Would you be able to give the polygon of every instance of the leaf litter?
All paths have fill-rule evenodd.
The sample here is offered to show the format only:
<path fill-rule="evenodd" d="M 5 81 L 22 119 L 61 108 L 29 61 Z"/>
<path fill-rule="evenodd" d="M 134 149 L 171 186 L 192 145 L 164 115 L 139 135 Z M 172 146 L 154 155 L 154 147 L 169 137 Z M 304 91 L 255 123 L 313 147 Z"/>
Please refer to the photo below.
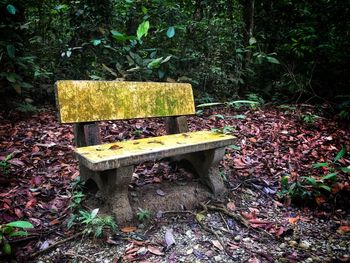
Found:
<path fill-rule="evenodd" d="M 219 107 L 205 110 L 203 115 L 189 118 L 190 130 L 198 130 L 234 126 L 233 134 L 238 138 L 236 147 L 229 147 L 221 166 L 225 174 L 230 192 L 228 199 L 218 203 L 214 201 L 207 205 L 208 210 L 185 214 L 181 213 L 169 215 L 162 213 L 150 223 L 146 223 L 122 229 L 122 235 L 115 234 L 105 240 L 75 239 L 39 257 L 42 262 L 60 262 L 71 259 L 72 255 L 64 252 L 73 249 L 77 255 L 87 255 L 96 262 L 129 262 L 133 261 L 154 262 L 233 262 L 345 262 L 350 259 L 349 236 L 349 174 L 339 173 L 337 183 L 332 190 L 336 196 L 334 201 L 318 198 L 315 207 L 301 206 L 291 206 L 277 198 L 276 193 L 280 188 L 280 178 L 287 174 L 294 179 L 302 176 L 317 175 L 312 167 L 314 163 L 332 162 L 344 145 L 349 149 L 350 133 L 349 124 L 340 123 L 331 118 L 323 117 L 313 124 L 303 123 L 298 116 L 302 113 L 281 110 L 273 107 L 239 112 L 245 118 L 224 118 L 237 115 L 235 110 Z M 66 222 L 69 217 L 68 205 L 72 194 L 72 183 L 79 173 L 72 151 L 74 137 L 71 126 L 59 124 L 53 109 L 44 109 L 34 116 L 25 118 L 16 112 L 2 113 L 0 121 L 0 160 L 4 161 L 11 154 L 8 171 L 1 170 L 0 183 L 0 222 L 4 223 L 16 220 L 29 220 L 35 227 L 15 252 L 19 261 L 32 253 L 74 233 L 66 229 Z M 164 124 L 159 119 L 141 120 L 99 123 L 104 142 L 117 142 L 123 140 L 164 135 Z M 191 177 L 191 173 L 173 167 L 167 162 L 150 162 L 137 166 L 132 184 L 136 187 L 146 184 Z M 338 161 L 343 167 L 349 167 L 350 159 L 346 156 Z M 200 224 L 205 224 L 211 232 L 205 231 Z M 136 239 L 138 235 L 145 236 L 141 242 Z M 223 118 L 208 118 L 220 114 Z M 165 195 L 163 191 L 159 189 L 156 194 Z M 241 223 L 246 219 L 248 227 Z M 221 243 L 214 234 L 219 236 Z"/>

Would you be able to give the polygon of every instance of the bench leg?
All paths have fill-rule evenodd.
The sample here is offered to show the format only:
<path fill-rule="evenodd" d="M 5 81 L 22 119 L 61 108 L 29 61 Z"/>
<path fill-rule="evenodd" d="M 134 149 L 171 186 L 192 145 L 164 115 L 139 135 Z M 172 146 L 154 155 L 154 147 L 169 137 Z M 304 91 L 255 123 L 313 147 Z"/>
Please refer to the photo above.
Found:
<path fill-rule="evenodd" d="M 133 166 L 128 166 L 126 167 L 121 167 L 116 169 L 104 171 L 102 174 L 102 177 L 104 184 L 103 188 L 101 189 L 108 203 L 111 207 L 114 214 L 116 215 L 117 221 L 120 224 L 124 223 L 129 222 L 133 219 L 133 214 L 131 206 L 129 202 L 128 193 L 128 188 L 131 181 L 132 175 L 134 170 Z"/>
<path fill-rule="evenodd" d="M 128 194 L 128 187 L 131 181 L 132 175 L 134 170 L 133 166 L 122 167 L 117 169 L 103 171 L 101 172 L 95 172 L 90 170 L 83 165 L 79 165 L 80 174 L 82 181 L 86 181 L 90 179 L 95 182 L 105 201 L 111 208 L 113 212 L 116 216 L 117 222 L 120 224 L 125 223 L 132 220 L 133 214 L 129 201 Z"/>
<path fill-rule="evenodd" d="M 207 185 L 215 196 L 218 197 L 223 196 L 227 190 L 219 173 L 219 162 L 223 159 L 225 152 L 225 147 L 210 150 L 183 155 L 179 158 L 189 161 L 195 170 L 203 184 Z"/>

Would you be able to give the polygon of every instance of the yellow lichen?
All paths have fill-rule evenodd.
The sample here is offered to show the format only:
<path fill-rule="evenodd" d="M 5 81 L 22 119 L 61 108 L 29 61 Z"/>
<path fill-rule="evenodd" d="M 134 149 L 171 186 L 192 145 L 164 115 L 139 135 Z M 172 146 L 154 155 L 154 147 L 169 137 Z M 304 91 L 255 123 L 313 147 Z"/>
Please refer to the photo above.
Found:
<path fill-rule="evenodd" d="M 160 151 L 165 151 L 170 149 L 181 148 L 185 146 L 191 146 L 225 140 L 231 140 L 235 138 L 234 136 L 214 133 L 209 131 L 200 131 L 183 134 L 176 134 L 163 136 L 155 138 L 144 138 L 142 139 L 118 142 L 118 148 L 113 147 L 115 143 L 104 144 L 102 145 L 77 148 L 76 152 L 87 159 L 92 163 L 96 163 L 108 160 L 122 158 L 136 155 L 140 155 Z"/>
<path fill-rule="evenodd" d="M 60 121 L 63 123 L 71 123 L 107 120 L 116 120 L 138 118 L 153 117 L 176 116 L 194 114 L 194 105 L 191 84 L 175 83 L 136 82 L 98 81 L 75 81 L 65 80 L 56 82 L 56 92 L 60 114 Z"/>

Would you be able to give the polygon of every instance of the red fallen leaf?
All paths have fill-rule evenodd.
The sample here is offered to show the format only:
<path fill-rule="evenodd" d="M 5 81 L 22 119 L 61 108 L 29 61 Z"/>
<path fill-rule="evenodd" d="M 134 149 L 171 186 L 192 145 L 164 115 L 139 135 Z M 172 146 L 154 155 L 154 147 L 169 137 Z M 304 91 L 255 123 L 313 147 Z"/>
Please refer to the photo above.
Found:
<path fill-rule="evenodd" d="M 250 219 L 249 222 L 253 224 L 269 224 L 272 222 L 267 221 L 257 218 L 252 218 L 254 219 Z"/>
<path fill-rule="evenodd" d="M 226 205 L 229 210 L 234 211 L 236 208 L 235 203 L 231 201 L 232 202 L 228 202 L 227 205 Z"/>
<path fill-rule="evenodd" d="M 240 158 L 235 158 L 234 160 L 235 168 L 244 168 L 246 166 L 245 163 L 244 164 Z"/>
<path fill-rule="evenodd" d="M 3 206 L 4 209 L 10 209 L 10 206 L 6 203 L 4 203 Z"/>
<path fill-rule="evenodd" d="M 337 230 L 337 233 L 342 234 L 344 234 L 350 232 L 350 226 L 348 225 L 342 225 L 344 226 L 340 226 Z"/>
<path fill-rule="evenodd" d="M 23 213 L 22 212 L 19 208 L 15 208 L 14 211 L 16 215 L 18 218 L 22 218 L 23 217 Z"/>
<path fill-rule="evenodd" d="M 251 141 L 249 142 L 256 143 L 257 141 L 257 139 L 253 137 L 248 139 Z"/>
<path fill-rule="evenodd" d="M 15 158 L 10 160 L 7 162 L 13 165 L 22 167 L 26 165 L 25 164 L 17 158 Z"/>
<path fill-rule="evenodd" d="M 34 206 L 37 202 L 38 201 L 34 198 L 32 199 L 30 199 L 26 204 L 25 208 L 30 208 Z"/>
<path fill-rule="evenodd" d="M 295 216 L 297 217 L 289 217 L 288 219 L 289 223 L 293 224 L 297 223 L 300 219 L 300 216 Z"/>
<path fill-rule="evenodd" d="M 241 211 L 241 215 L 245 218 L 249 220 L 257 217 L 256 216 L 254 213 L 242 212 Z"/>
<path fill-rule="evenodd" d="M 248 208 L 250 211 L 251 212 L 255 215 L 258 215 L 260 213 L 259 209 L 255 208 L 248 207 L 250 208 Z"/>
<path fill-rule="evenodd" d="M 251 258 L 246 262 L 251 263 L 260 263 L 261 261 L 255 257 Z"/>
<path fill-rule="evenodd" d="M 162 252 L 157 248 L 152 246 L 148 246 L 147 248 L 149 252 L 155 255 L 156 255 L 160 256 L 165 254 Z"/>
<path fill-rule="evenodd" d="M 32 153 L 36 153 L 40 151 L 39 147 L 35 145 L 36 146 L 32 147 Z"/>
<path fill-rule="evenodd" d="M 128 248 L 125 252 L 127 255 L 130 254 L 136 253 L 139 249 L 138 247 L 132 247 Z"/>
<path fill-rule="evenodd" d="M 285 231 L 284 227 L 280 227 L 275 234 L 277 236 L 275 237 L 280 237 L 284 232 Z"/>
<path fill-rule="evenodd" d="M 137 228 L 133 226 L 128 226 L 121 229 L 121 231 L 125 233 L 127 233 L 134 232 Z"/>
<path fill-rule="evenodd" d="M 155 183 L 161 183 L 161 178 L 157 177 L 154 177 L 152 182 Z"/>
<path fill-rule="evenodd" d="M 55 225 L 60 223 L 61 222 L 57 219 L 53 219 L 55 220 L 50 221 L 50 225 Z"/>

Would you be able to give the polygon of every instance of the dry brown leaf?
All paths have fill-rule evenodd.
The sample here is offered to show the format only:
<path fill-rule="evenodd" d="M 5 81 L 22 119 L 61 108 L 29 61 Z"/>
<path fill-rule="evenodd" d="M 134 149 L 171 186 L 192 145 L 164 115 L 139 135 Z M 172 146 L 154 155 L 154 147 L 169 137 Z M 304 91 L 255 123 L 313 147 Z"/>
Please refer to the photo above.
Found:
<path fill-rule="evenodd" d="M 294 224 L 295 224 L 300 220 L 300 216 L 295 216 L 297 217 L 289 217 L 288 219 L 289 223 Z"/>
<path fill-rule="evenodd" d="M 126 226 L 128 227 L 121 228 L 121 231 L 125 233 L 127 233 L 134 232 L 137 228 L 133 226 Z"/>

